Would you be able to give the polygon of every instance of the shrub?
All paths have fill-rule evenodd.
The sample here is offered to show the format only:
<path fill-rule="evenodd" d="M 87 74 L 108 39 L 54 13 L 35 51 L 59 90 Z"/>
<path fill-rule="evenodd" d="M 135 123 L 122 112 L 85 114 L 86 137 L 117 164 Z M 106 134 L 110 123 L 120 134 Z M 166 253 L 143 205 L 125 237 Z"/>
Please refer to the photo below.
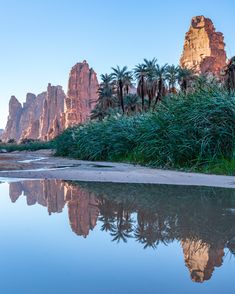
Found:
<path fill-rule="evenodd" d="M 166 97 L 158 106 L 154 112 L 139 114 L 131 117 L 123 116 L 119 118 L 112 118 L 99 122 L 90 122 L 67 130 L 56 139 L 56 155 L 69 156 L 82 159 L 93 160 L 128 160 L 134 162 L 154 165 L 157 166 L 169 166 L 173 167 L 186 166 L 197 166 L 203 163 L 210 162 L 221 158 L 230 160 L 233 156 L 235 137 L 235 101 L 234 97 L 230 97 L 218 90 L 212 91 L 206 91 L 202 90 L 188 95 L 175 95 L 170 97 Z"/>
<path fill-rule="evenodd" d="M 54 142 L 52 141 L 48 142 L 36 141 L 30 141 L 30 142 L 22 144 L 10 143 L 1 143 L 0 145 L 0 149 L 5 149 L 9 152 L 18 151 L 22 151 L 26 150 L 30 151 L 34 151 L 42 149 L 51 149 L 55 148 L 54 146 Z"/>

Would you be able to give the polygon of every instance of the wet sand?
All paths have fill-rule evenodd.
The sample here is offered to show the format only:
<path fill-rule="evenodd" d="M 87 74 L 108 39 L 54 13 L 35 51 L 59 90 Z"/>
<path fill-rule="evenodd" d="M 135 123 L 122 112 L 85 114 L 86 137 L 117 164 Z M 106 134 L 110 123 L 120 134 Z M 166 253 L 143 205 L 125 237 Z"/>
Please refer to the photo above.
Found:
<path fill-rule="evenodd" d="M 39 150 L 41 151 L 30 152 L 26 151 L 0 154 L 0 178 L 14 178 L 55 179 L 81 181 L 111 182 L 124 183 L 142 183 L 161 184 L 184 185 L 210 186 L 215 187 L 235 188 L 235 177 L 231 176 L 208 175 L 197 173 L 191 173 L 157 169 L 122 163 L 102 162 L 97 162 L 85 161 L 56 157 L 53 156 L 53 151 L 49 150 Z"/>

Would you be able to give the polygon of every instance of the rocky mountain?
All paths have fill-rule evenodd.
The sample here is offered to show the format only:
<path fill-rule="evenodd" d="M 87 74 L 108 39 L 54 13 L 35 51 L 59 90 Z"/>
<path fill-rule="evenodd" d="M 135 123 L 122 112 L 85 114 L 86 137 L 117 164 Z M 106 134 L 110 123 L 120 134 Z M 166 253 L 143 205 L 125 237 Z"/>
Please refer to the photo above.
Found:
<path fill-rule="evenodd" d="M 71 70 L 69 78 L 67 96 L 65 100 L 65 109 L 63 117 L 64 124 L 64 128 L 72 126 L 78 123 L 78 122 L 82 122 L 86 121 L 89 117 L 91 111 L 94 107 L 98 98 L 98 93 L 97 95 L 98 87 L 98 82 L 96 74 L 93 69 L 88 67 L 89 66 L 85 59 L 82 63 L 77 63 Z"/>
<path fill-rule="evenodd" d="M 226 56 L 224 38 L 222 33 L 216 31 L 214 26 L 211 20 L 203 16 L 197 16 L 192 18 L 191 25 L 188 32 L 186 34 L 184 43 L 183 52 L 180 61 L 180 65 L 185 68 L 193 69 L 196 73 L 213 73 L 218 75 L 223 68 L 225 67 L 226 63 Z"/>
<path fill-rule="evenodd" d="M 3 132 L 2 139 L 4 141 L 8 141 L 6 140 L 13 139 L 18 140 L 21 134 L 21 129 L 19 125 L 20 120 L 22 111 L 22 106 L 15 96 L 11 96 L 9 103 L 9 113 L 7 122 L 4 133 Z"/>
<path fill-rule="evenodd" d="M 2 138 L 2 136 L 4 132 L 4 129 L 0 129 L 0 141 Z"/>
<path fill-rule="evenodd" d="M 187 239 L 180 242 L 182 246 L 184 255 L 185 263 L 189 270 L 190 271 L 191 279 L 196 282 L 203 282 L 210 279 L 215 268 L 215 267 L 219 267 L 222 265 L 224 253 L 224 244 L 218 247 L 213 247 L 212 245 L 205 243 L 200 240 L 195 241 L 193 240 Z"/>
<path fill-rule="evenodd" d="M 50 84 L 48 84 L 47 90 L 45 98 L 43 102 L 42 112 L 40 117 L 39 128 L 39 134 L 38 138 L 42 140 L 49 140 L 55 137 L 60 133 L 63 128 L 61 124 L 61 114 L 63 113 L 64 109 L 64 102 L 66 97 L 63 90 L 61 86 L 53 86 Z"/>
<path fill-rule="evenodd" d="M 9 103 L 9 114 L 7 124 L 4 132 L 2 136 L 3 141 L 9 141 L 11 138 L 18 142 L 24 139 L 37 139 L 46 141 L 52 139 L 68 127 L 85 121 L 88 119 L 97 99 L 98 82 L 96 74 L 92 68 L 89 68 L 88 62 L 84 61 L 81 63 L 77 63 L 72 69 L 70 73 L 68 87 L 68 94 L 66 96 L 61 86 L 53 86 L 49 83 L 46 91 L 36 96 L 35 94 L 29 93 L 26 96 L 26 101 L 22 106 L 15 96 L 12 96 Z"/>
<path fill-rule="evenodd" d="M 23 105 L 19 123 L 19 137 L 15 139 L 17 139 L 17 141 L 28 138 L 33 139 L 37 139 L 39 135 L 39 122 L 42 110 L 43 102 L 46 96 L 46 92 L 44 92 L 36 96 L 36 95 L 29 93 L 28 93 L 26 97 L 26 101 Z"/>
<path fill-rule="evenodd" d="M 99 212 L 98 206 L 99 202 L 94 194 L 82 189 L 81 188 L 59 180 L 48 180 L 34 181 L 26 180 L 22 182 L 14 182 L 9 184 L 9 195 L 12 202 L 16 202 L 20 196 L 25 195 L 27 205 L 31 206 L 32 205 L 39 204 L 47 208 L 49 215 L 62 212 L 67 203 L 69 223 L 73 232 L 80 236 L 87 237 L 89 233 L 96 225 Z"/>
<path fill-rule="evenodd" d="M 86 190 L 82 189 L 78 186 L 73 186 L 67 183 L 65 185 L 65 198 L 67 202 L 69 219 L 71 228 L 74 233 L 85 238 L 87 237 L 90 231 L 96 226 L 99 213 L 99 201 L 97 197 L 93 194 L 86 191 Z"/>

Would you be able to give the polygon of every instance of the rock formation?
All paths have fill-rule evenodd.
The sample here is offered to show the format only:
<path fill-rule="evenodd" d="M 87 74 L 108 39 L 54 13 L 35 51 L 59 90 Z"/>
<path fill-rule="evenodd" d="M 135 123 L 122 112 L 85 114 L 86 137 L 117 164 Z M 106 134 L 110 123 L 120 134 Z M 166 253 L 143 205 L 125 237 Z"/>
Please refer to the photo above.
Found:
<path fill-rule="evenodd" d="M 193 70 L 199 74 L 210 73 L 218 75 L 225 66 L 226 64 L 226 56 L 224 38 L 222 33 L 215 31 L 215 27 L 210 19 L 203 16 L 197 16 L 192 18 L 191 25 L 189 31 L 186 33 L 183 51 L 180 61 L 180 65 L 184 68 L 188 68 Z"/>
<path fill-rule="evenodd" d="M 63 119 L 64 123 L 64 128 L 66 128 L 85 121 L 89 118 L 91 110 L 93 109 L 96 103 L 98 96 L 98 82 L 96 74 L 93 69 L 89 67 L 88 63 L 85 60 L 81 63 L 77 63 L 71 70 L 69 78 L 68 87 L 67 97 L 65 101 L 65 111 Z"/>
<path fill-rule="evenodd" d="M 9 105 L 9 113 L 7 122 L 5 130 L 2 136 L 2 140 L 7 141 L 10 139 L 18 140 L 21 134 L 21 130 L 19 124 L 19 123 L 21 116 L 22 110 L 22 106 L 15 96 L 13 96 L 10 98 Z"/>
<path fill-rule="evenodd" d="M 7 124 L 4 132 L 2 136 L 2 140 L 6 141 L 13 139 L 18 142 L 24 139 L 31 139 L 48 140 L 55 137 L 62 129 L 60 121 L 61 115 L 63 111 L 64 107 L 65 94 L 64 93 L 61 86 L 52 86 L 49 84 L 46 92 L 44 92 L 36 96 L 35 94 L 29 93 L 26 96 L 26 101 L 22 106 L 20 102 L 12 95 L 9 105 L 9 114 Z"/>
<path fill-rule="evenodd" d="M 41 111 L 42 113 L 43 102 L 46 96 L 46 92 L 44 92 L 36 96 L 36 95 L 29 93 L 28 93 L 26 97 L 26 101 L 23 105 L 21 116 L 19 123 L 20 132 L 20 136 L 18 139 L 19 141 L 23 139 L 38 139 L 39 133 L 39 122 Z"/>
<path fill-rule="evenodd" d="M 184 255 L 185 263 L 189 270 L 191 275 L 191 279 L 196 282 L 202 282 L 211 278 L 213 272 L 215 267 L 218 267 L 222 265 L 224 253 L 224 245 L 222 244 L 218 248 L 211 245 L 203 242 L 199 240 L 200 241 L 193 241 L 189 239 L 180 242 L 182 246 Z"/>
<path fill-rule="evenodd" d="M 35 94 L 28 93 L 26 97 L 26 102 L 22 105 L 13 95 L 11 98 L 9 104 L 9 114 L 7 124 L 2 138 L 5 142 L 12 138 L 19 143 L 22 139 L 37 139 L 46 141 L 54 138 L 66 128 L 85 121 L 89 118 L 91 110 L 93 109 L 97 100 L 98 81 L 97 80 L 96 74 L 92 68 L 89 68 L 88 62 L 84 61 L 82 63 L 78 63 L 71 69 L 68 86 L 68 94 L 66 98 L 61 86 L 53 86 L 49 83 L 46 91 L 36 96 Z"/>
<path fill-rule="evenodd" d="M 2 136 L 4 132 L 4 129 L 0 129 L 0 141 L 2 138 Z"/>
<path fill-rule="evenodd" d="M 65 205 L 67 202 L 70 225 L 73 232 L 80 236 L 86 237 L 89 233 L 96 225 L 99 213 L 99 200 L 95 195 L 84 190 L 77 186 L 58 180 L 42 180 L 38 181 L 27 180 L 20 182 L 14 182 L 9 184 L 9 195 L 12 202 L 16 202 L 21 195 L 25 196 L 27 205 L 32 205 L 39 204 L 47 208 L 49 215 L 62 212 Z"/>
<path fill-rule="evenodd" d="M 51 86 L 51 84 L 48 84 L 46 96 L 43 103 L 43 107 L 40 119 L 39 139 L 44 140 L 48 140 L 52 139 L 58 135 L 62 130 L 61 119 L 61 114 L 63 113 L 64 109 L 65 94 L 64 93 L 61 86 Z"/>
<path fill-rule="evenodd" d="M 99 206 L 98 208 L 99 201 L 95 195 L 87 191 L 82 189 L 78 186 L 66 185 L 66 189 L 65 198 L 68 203 L 68 211 L 71 229 L 78 235 L 86 238 L 91 230 L 96 226 L 97 221 L 99 213 Z"/>
<path fill-rule="evenodd" d="M 42 110 L 43 101 L 45 97 L 45 93 L 39 94 L 41 95 L 35 96 L 34 94 L 28 93 L 26 97 L 26 101 L 22 106 L 20 102 L 13 96 L 11 98 L 9 104 L 9 114 L 7 124 L 3 135 L 2 136 L 2 140 L 7 141 L 13 139 L 18 142 L 24 138 L 37 139 L 39 132 L 38 127 L 40 114 Z"/>

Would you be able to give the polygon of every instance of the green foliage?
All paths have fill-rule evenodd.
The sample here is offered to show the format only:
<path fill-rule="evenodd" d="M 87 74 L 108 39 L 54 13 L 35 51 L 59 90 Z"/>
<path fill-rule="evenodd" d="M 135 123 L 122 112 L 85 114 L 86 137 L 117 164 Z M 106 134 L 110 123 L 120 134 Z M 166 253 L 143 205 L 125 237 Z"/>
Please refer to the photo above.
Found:
<path fill-rule="evenodd" d="M 205 90 L 186 95 L 181 94 L 166 97 L 158 106 L 155 112 L 142 113 L 129 117 L 125 116 L 106 119 L 101 122 L 88 122 L 87 124 L 67 130 L 56 139 L 56 143 L 57 155 L 68 156 L 89 160 L 113 160 L 128 161 L 162 167 L 196 167 L 206 163 L 222 159 L 231 160 L 233 157 L 235 137 L 235 97 L 230 97 L 217 89 L 216 90 L 206 91 Z"/>
<path fill-rule="evenodd" d="M 54 143 L 54 141 L 46 142 L 30 140 L 30 139 L 28 140 L 23 140 L 25 141 L 20 143 L 22 144 L 10 143 L 0 143 L 0 149 L 4 149 L 8 151 L 9 152 L 18 151 L 22 151 L 26 150 L 30 151 L 34 151 L 42 149 L 51 149 L 55 148 Z"/>
<path fill-rule="evenodd" d="M 225 159 L 221 159 L 219 160 L 213 161 L 206 164 L 202 166 L 196 167 L 195 170 L 196 172 L 200 172 L 213 174 L 224 175 L 235 176 L 235 159 L 229 160 Z"/>

